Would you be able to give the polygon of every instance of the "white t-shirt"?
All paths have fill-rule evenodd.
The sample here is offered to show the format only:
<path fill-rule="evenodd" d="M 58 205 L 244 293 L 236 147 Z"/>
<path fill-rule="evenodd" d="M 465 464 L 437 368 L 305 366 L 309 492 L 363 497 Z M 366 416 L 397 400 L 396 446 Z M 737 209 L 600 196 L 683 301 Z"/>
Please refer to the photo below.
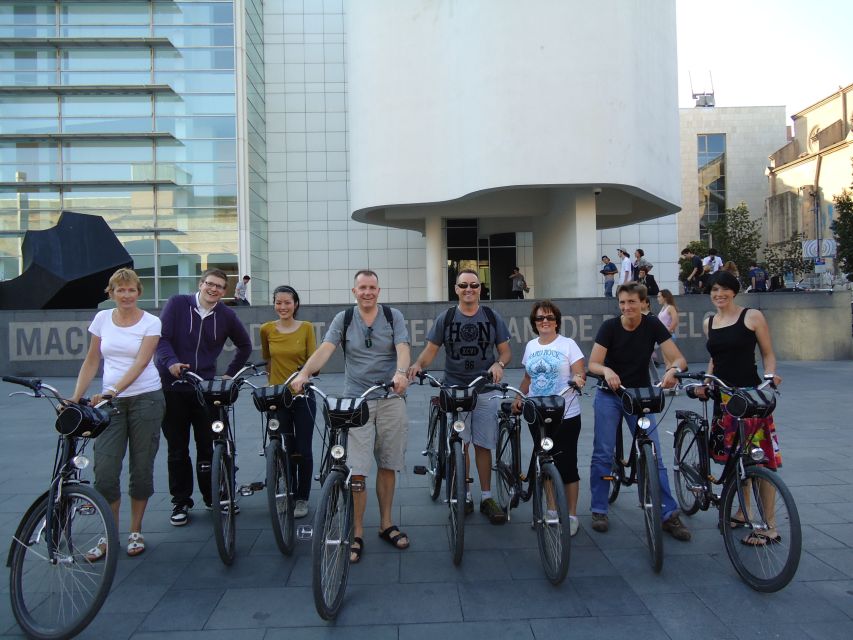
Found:
<path fill-rule="evenodd" d="M 528 395 L 535 396 L 556 395 L 566 387 L 572 376 L 571 365 L 584 357 L 575 341 L 559 334 L 554 341 L 546 345 L 541 345 L 537 337 L 526 344 L 522 363 L 530 379 L 530 385 Z M 581 413 L 579 397 L 573 390 L 565 395 L 566 401 L 565 405 L 564 418 L 574 417 Z"/>
<path fill-rule="evenodd" d="M 631 280 L 632 270 L 632 263 L 629 257 L 626 256 L 622 258 L 621 264 L 621 268 L 619 284 L 627 282 Z"/>
<path fill-rule="evenodd" d="M 108 309 L 97 312 L 89 328 L 89 332 L 101 339 L 101 354 L 104 360 L 103 385 L 114 387 L 135 360 L 144 337 L 161 335 L 161 322 L 159 318 L 145 311 L 139 322 L 130 327 L 118 327 L 112 320 L 113 309 Z M 161 389 L 161 380 L 153 362 L 153 358 L 134 382 L 121 392 L 121 396 L 134 396 Z"/>
<path fill-rule="evenodd" d="M 717 272 L 723 265 L 722 259 L 718 256 L 709 256 L 705 257 L 702 262 L 704 266 L 710 265 L 710 273 L 713 274 Z"/>

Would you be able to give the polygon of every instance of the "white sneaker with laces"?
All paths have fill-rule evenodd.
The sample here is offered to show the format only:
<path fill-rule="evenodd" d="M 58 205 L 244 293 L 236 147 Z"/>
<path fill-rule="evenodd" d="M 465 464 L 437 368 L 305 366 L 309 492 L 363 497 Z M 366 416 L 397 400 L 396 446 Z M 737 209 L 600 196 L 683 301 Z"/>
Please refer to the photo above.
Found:
<path fill-rule="evenodd" d="M 306 517 L 309 512 L 308 500 L 296 500 L 294 508 L 294 517 L 298 519 Z"/>
<path fill-rule="evenodd" d="M 574 537 L 577 533 L 579 528 L 579 521 L 577 516 L 570 515 L 570 535 Z"/>

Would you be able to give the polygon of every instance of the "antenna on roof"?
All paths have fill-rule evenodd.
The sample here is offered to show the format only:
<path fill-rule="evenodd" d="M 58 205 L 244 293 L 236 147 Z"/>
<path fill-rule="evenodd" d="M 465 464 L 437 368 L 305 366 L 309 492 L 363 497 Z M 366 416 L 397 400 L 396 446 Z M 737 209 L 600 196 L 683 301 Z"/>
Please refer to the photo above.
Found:
<path fill-rule="evenodd" d="M 692 96 L 695 101 L 695 107 L 715 107 L 715 100 L 713 83 L 713 79 L 710 70 L 709 72 L 709 76 L 711 87 L 711 91 L 699 92 L 693 91 L 692 76 L 688 71 L 689 76 Z"/>

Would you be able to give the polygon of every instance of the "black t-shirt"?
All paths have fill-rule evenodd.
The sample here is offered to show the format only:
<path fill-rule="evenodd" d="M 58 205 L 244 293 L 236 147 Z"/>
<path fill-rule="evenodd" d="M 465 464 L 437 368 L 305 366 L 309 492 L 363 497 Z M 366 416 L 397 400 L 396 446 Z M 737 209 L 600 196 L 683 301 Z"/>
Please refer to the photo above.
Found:
<path fill-rule="evenodd" d="M 620 317 L 608 319 L 601 326 L 594 341 L 607 349 L 604 364 L 620 377 L 622 385 L 627 388 L 646 387 L 650 386 L 649 363 L 655 345 L 671 339 L 671 334 L 657 317 L 644 315 L 638 327 L 632 331 L 627 331 L 622 325 Z"/>
<path fill-rule="evenodd" d="M 698 269 L 695 278 L 701 275 L 703 271 L 703 263 L 700 257 L 694 255 L 691 259 L 692 268 L 691 272 L 696 269 Z"/>

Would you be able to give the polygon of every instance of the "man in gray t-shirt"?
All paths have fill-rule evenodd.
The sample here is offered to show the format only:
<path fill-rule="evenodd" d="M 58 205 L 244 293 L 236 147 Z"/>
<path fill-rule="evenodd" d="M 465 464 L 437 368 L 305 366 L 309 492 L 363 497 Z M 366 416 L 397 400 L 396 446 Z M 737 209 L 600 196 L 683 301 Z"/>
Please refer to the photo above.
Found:
<path fill-rule="evenodd" d="M 479 376 L 490 374 L 496 383 L 501 381 L 504 368 L 510 361 L 509 331 L 505 322 L 496 312 L 479 305 L 481 286 L 477 273 L 472 270 L 462 270 L 457 277 L 455 289 L 460 302 L 454 311 L 449 323 L 445 326 L 446 311 L 439 314 L 427 338 L 427 345 L 416 361 L 409 369 L 409 380 L 433 361 L 442 345 L 445 349 L 445 385 L 468 385 Z M 491 480 L 492 453 L 497 441 L 496 400 L 490 401 L 484 393 L 478 397 L 475 409 L 466 421 L 470 426 L 462 432 L 467 456 L 469 442 L 473 442 L 481 492 L 480 509 L 493 524 L 504 524 L 506 515 L 491 496 L 490 488 Z M 466 502 L 466 512 L 473 511 L 473 501 L 469 493 Z"/>
<path fill-rule="evenodd" d="M 394 381 L 393 393 L 390 397 L 373 399 L 368 402 L 370 419 L 367 425 L 350 430 L 347 461 L 352 471 L 351 485 L 354 505 L 354 542 L 351 548 L 350 562 L 359 562 L 364 547 L 363 532 L 363 518 L 366 506 L 365 479 L 372 467 L 371 459 L 375 459 L 377 467 L 376 489 L 380 513 L 380 537 L 399 550 L 409 547 L 409 537 L 392 522 L 392 508 L 397 472 L 404 468 L 408 423 L 404 396 L 409 382 L 406 374 L 410 361 L 409 337 L 403 317 L 399 310 L 378 304 L 379 289 L 377 273 L 367 270 L 356 272 L 352 290 L 357 302 L 344 336 L 346 310 L 337 314 L 330 325 L 323 341 L 308 360 L 292 383 L 293 390 L 300 392 L 312 373 L 320 371 L 340 344 L 345 350 L 345 396 L 356 397 L 378 382 Z"/>

